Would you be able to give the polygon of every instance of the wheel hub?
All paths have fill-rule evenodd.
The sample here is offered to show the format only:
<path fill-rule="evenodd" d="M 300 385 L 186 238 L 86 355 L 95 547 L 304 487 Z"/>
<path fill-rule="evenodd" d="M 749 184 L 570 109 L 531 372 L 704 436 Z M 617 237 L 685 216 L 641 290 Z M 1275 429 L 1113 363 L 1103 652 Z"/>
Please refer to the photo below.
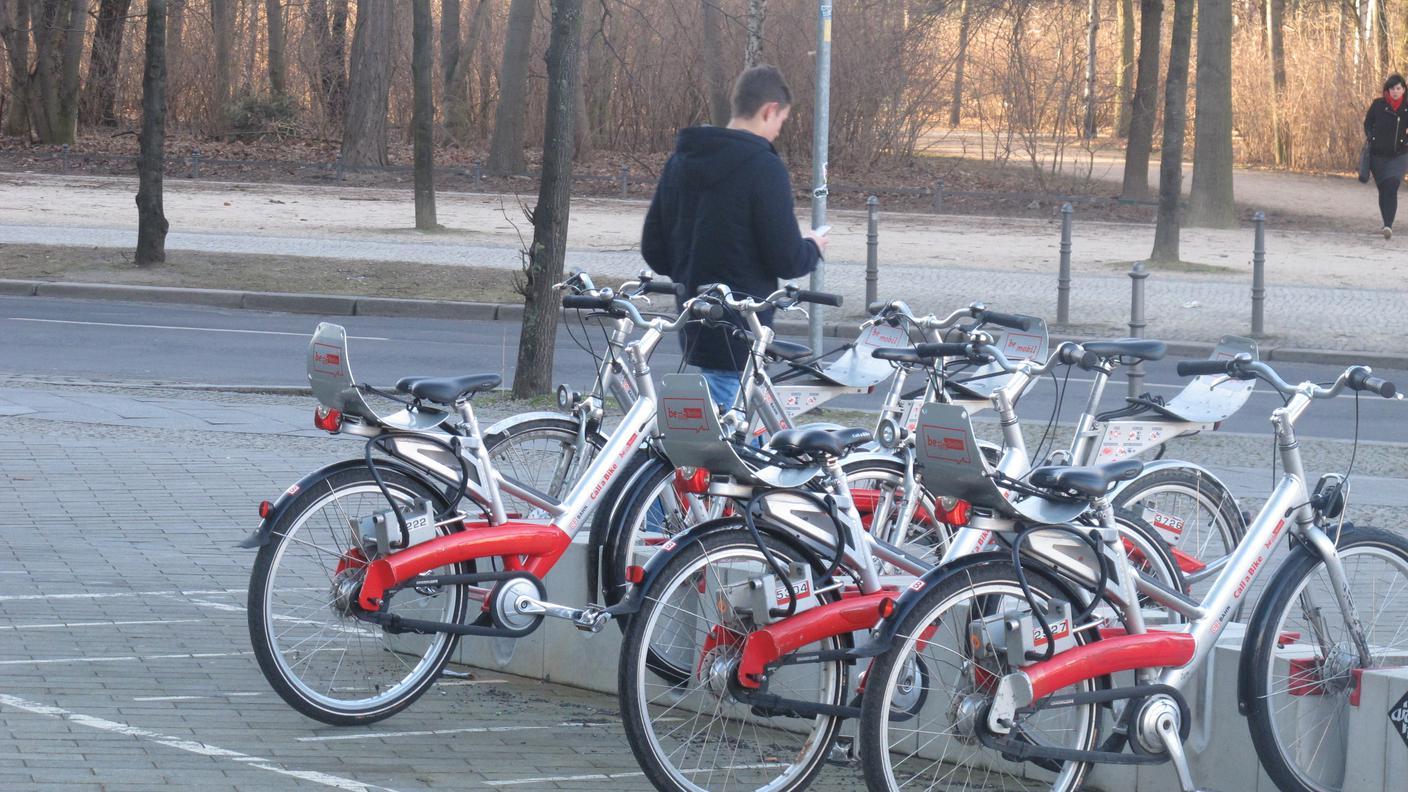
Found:
<path fill-rule="evenodd" d="M 730 696 L 730 680 L 736 676 L 740 654 L 734 646 L 718 646 L 706 651 L 701 660 L 698 673 L 698 681 L 701 687 L 718 700 Z"/>
<path fill-rule="evenodd" d="M 963 695 L 955 696 L 950 709 L 949 718 L 955 737 L 966 744 L 976 744 L 978 724 L 982 722 L 982 714 L 990 697 L 977 691 Z"/>
<path fill-rule="evenodd" d="M 349 618 L 354 616 L 358 607 L 359 596 L 365 567 L 351 567 L 337 572 L 332 579 L 331 592 L 331 603 L 335 614 L 345 618 Z"/>
<path fill-rule="evenodd" d="M 1327 655 L 1321 668 L 1319 684 L 1327 694 L 1341 694 L 1353 684 L 1351 670 L 1359 666 L 1358 653 L 1351 643 L 1343 642 L 1334 646 Z"/>

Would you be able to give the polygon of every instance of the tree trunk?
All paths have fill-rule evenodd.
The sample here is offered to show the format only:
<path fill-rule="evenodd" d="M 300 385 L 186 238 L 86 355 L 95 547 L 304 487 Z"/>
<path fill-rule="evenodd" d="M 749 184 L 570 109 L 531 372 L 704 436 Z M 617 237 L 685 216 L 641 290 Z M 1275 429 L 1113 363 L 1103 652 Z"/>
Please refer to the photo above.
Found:
<path fill-rule="evenodd" d="M 1149 192 L 1148 169 L 1155 123 L 1162 30 L 1163 0 L 1140 0 L 1141 17 L 1140 32 L 1140 49 L 1137 66 L 1136 84 L 1131 110 L 1129 138 L 1127 142 L 1122 197 L 1127 200 L 1140 200 L 1146 198 Z"/>
<path fill-rule="evenodd" d="M 167 10 L 165 60 L 168 73 L 173 72 L 179 73 L 182 65 L 185 12 L 187 0 L 167 0 L 166 4 Z"/>
<path fill-rule="evenodd" d="M 267 34 L 267 63 L 269 84 L 271 93 L 276 96 L 287 94 L 287 69 L 285 55 L 286 27 L 281 0 L 265 0 Z"/>
<path fill-rule="evenodd" d="M 720 27 L 718 0 L 700 0 L 702 19 L 703 41 L 703 50 L 700 54 L 704 61 L 706 79 L 708 83 L 709 115 L 713 125 L 719 127 L 727 126 L 731 116 L 730 99 L 724 63 L 724 57 Z"/>
<path fill-rule="evenodd" d="M 89 69 L 80 104 L 80 123 L 90 126 L 116 126 L 115 101 L 117 71 L 127 19 L 131 0 L 101 0 L 90 56 Z"/>
<path fill-rule="evenodd" d="M 165 262 L 164 243 L 169 226 L 163 207 L 163 182 L 166 98 L 165 30 L 167 13 L 166 0 L 148 0 L 145 39 L 145 63 L 143 73 L 142 126 L 139 141 L 139 187 L 136 198 L 139 217 L 137 246 L 135 256 L 137 267 Z"/>
<path fill-rule="evenodd" d="M 212 77 L 211 101 L 207 115 L 208 133 L 221 137 L 230 130 L 227 116 L 233 93 L 233 61 L 236 21 L 236 0 L 210 0 L 212 19 L 214 58 L 214 73 Z"/>
<path fill-rule="evenodd" d="M 488 0 L 479 0 L 472 15 L 468 34 L 462 43 L 460 39 L 460 0 L 443 0 L 442 7 L 441 51 L 442 77 L 444 84 L 444 118 L 447 131 L 457 142 L 466 143 L 472 135 L 469 96 L 469 74 L 474 55 L 487 21 L 489 7 Z"/>
<path fill-rule="evenodd" d="M 1379 70 L 1380 75 L 1396 71 L 1393 66 L 1393 55 L 1390 42 L 1388 11 L 1386 0 L 1373 0 L 1375 11 L 1375 30 L 1376 46 Z"/>
<path fill-rule="evenodd" d="M 392 43 L 393 0 L 360 0 L 353 39 L 347 93 L 345 125 L 341 151 L 344 164 L 351 166 L 382 166 L 388 164 L 387 139 L 387 123 Z"/>
<path fill-rule="evenodd" d="M 949 127 L 955 127 L 960 123 L 961 117 L 962 101 L 964 90 L 964 76 L 969 42 L 972 8 L 972 0 L 962 0 L 960 15 L 960 25 L 954 73 L 953 91 L 949 115 Z"/>
<path fill-rule="evenodd" d="M 27 138 L 30 130 L 30 77 L 28 65 L 30 30 L 30 0 L 13 0 L 14 14 L 12 17 L 0 2 L 0 38 L 6 46 L 9 66 L 10 98 L 4 122 L 3 133 L 8 136 Z"/>
<path fill-rule="evenodd" d="M 41 143 L 73 143 L 76 131 L 76 104 L 78 89 L 78 62 L 68 63 L 70 52 L 75 59 L 81 58 L 83 30 L 86 26 L 87 0 L 40 0 L 37 16 L 31 8 L 31 21 L 35 51 L 34 66 L 30 74 L 30 121 L 37 137 Z M 76 26 L 74 13 L 78 11 Z"/>
<path fill-rule="evenodd" d="M 586 42 L 586 56 L 587 84 L 590 90 L 588 101 L 588 112 L 589 126 L 595 145 L 602 146 L 608 142 L 610 124 L 610 104 L 613 91 L 613 65 L 607 47 L 609 17 L 602 2 L 589 2 L 590 27 L 584 31 Z"/>
<path fill-rule="evenodd" d="M 71 14 L 66 31 L 62 60 L 63 64 L 59 95 L 58 118 L 58 137 L 50 142 L 73 143 L 76 139 L 80 85 L 80 73 L 88 16 L 89 0 L 71 0 Z"/>
<path fill-rule="evenodd" d="M 1170 55 L 1165 91 L 1164 125 L 1161 158 L 1159 203 L 1154 247 L 1150 257 L 1154 261 L 1179 262 L 1180 224 L 1179 211 L 1182 183 L 1182 158 L 1186 128 L 1187 95 L 1192 26 L 1195 0 L 1175 0 Z"/>
<path fill-rule="evenodd" d="M 552 32 L 547 56 L 548 92 L 543 172 L 537 204 L 533 212 L 534 236 L 528 259 L 524 289 L 525 305 L 513 391 L 515 398 L 525 398 L 547 393 L 551 387 L 555 340 L 560 309 L 559 296 L 552 286 L 562 278 L 570 210 L 570 189 L 572 180 L 573 100 L 571 93 L 581 85 L 578 77 L 582 0 L 552 0 Z"/>
<path fill-rule="evenodd" d="M 519 174 L 526 170 L 524 147 L 527 105 L 526 101 L 528 69 L 533 25 L 537 0 L 512 0 L 507 28 L 499 83 L 500 87 L 487 167 L 490 173 L 497 175 Z"/>
<path fill-rule="evenodd" d="M 433 160 L 434 140 L 433 54 L 434 44 L 430 0 L 413 0 L 412 9 L 413 16 L 412 47 L 414 182 L 415 222 L 417 230 L 430 230 L 437 228 L 434 185 L 434 164 Z"/>
<path fill-rule="evenodd" d="M 747 26 L 747 40 L 744 65 L 746 69 L 760 64 L 762 60 L 768 0 L 749 0 Z"/>
<path fill-rule="evenodd" d="M 1130 132 L 1130 120 L 1134 91 L 1135 34 L 1134 7 L 1133 0 L 1117 0 L 1118 23 L 1120 27 L 1120 54 L 1116 81 L 1119 104 L 1117 120 L 1117 137 L 1127 138 Z"/>
<path fill-rule="evenodd" d="M 305 10 L 305 27 L 309 32 L 313 41 L 316 66 L 316 83 L 326 121 L 332 125 L 339 124 L 344 115 L 346 87 L 345 48 L 348 7 L 347 0 L 332 0 L 330 16 L 328 0 L 308 0 Z"/>
<path fill-rule="evenodd" d="M 1188 221 L 1190 225 L 1220 228 L 1234 228 L 1238 221 L 1233 185 L 1232 31 L 1233 18 L 1231 0 L 1198 0 L 1197 63 L 1196 76 L 1197 94 L 1195 124 L 1195 154 Z"/>
<path fill-rule="evenodd" d="M 1098 74 L 1098 35 L 1100 23 L 1100 0 L 1089 0 L 1087 39 L 1087 56 L 1084 91 L 1085 113 L 1082 130 L 1085 138 L 1092 139 L 1096 136 L 1097 128 L 1096 116 L 1098 99 L 1096 82 Z"/>
<path fill-rule="evenodd" d="M 1272 77 L 1272 93 L 1270 106 L 1273 129 L 1274 160 L 1276 165 L 1284 167 L 1290 164 L 1292 153 L 1292 145 L 1288 123 L 1283 106 L 1286 95 L 1286 72 L 1283 34 L 1285 6 L 1284 0 L 1267 0 L 1267 31 Z"/>

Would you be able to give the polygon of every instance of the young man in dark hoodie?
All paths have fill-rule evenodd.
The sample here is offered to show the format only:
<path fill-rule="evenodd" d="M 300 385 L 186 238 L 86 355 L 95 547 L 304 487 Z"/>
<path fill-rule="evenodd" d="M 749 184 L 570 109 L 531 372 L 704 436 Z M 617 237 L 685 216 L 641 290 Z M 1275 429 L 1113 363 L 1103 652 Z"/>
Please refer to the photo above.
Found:
<path fill-rule="evenodd" d="M 825 236 L 798 228 L 789 173 L 772 144 L 791 112 L 791 92 L 778 68 L 760 65 L 742 73 L 734 86 L 731 121 L 726 128 L 704 126 L 685 129 L 678 134 L 675 152 L 666 164 L 645 221 L 641 248 L 644 259 L 653 271 L 685 285 L 689 296 L 704 284 L 727 284 L 734 293 L 762 298 L 776 290 L 779 279 L 793 279 L 812 273 L 828 244 Z M 724 328 L 695 325 L 687 325 L 682 338 L 688 363 L 701 368 L 716 402 L 731 405 L 738 391 L 740 374 L 749 353 L 749 343 Z M 771 326 L 771 310 L 759 317 Z M 741 317 L 729 316 L 729 320 L 742 327 Z"/>

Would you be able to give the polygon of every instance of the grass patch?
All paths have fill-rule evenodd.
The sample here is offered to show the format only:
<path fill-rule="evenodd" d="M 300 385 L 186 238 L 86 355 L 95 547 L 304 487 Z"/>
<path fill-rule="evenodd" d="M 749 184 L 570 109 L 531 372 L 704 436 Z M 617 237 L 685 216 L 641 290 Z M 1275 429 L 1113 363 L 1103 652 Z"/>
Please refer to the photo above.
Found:
<path fill-rule="evenodd" d="M 102 248 L 30 245 L 0 245 L 0 279 L 79 282 L 105 284 L 176 287 L 450 300 L 498 303 L 521 303 L 523 298 L 513 290 L 514 270 L 372 261 L 184 251 L 169 251 L 166 264 L 148 268 L 135 267 L 130 251 Z"/>

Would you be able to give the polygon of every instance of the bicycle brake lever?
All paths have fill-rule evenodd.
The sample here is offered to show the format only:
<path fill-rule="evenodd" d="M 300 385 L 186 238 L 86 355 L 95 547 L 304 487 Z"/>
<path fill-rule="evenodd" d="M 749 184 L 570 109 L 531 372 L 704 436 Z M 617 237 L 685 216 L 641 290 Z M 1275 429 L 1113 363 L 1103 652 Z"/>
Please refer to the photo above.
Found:
<path fill-rule="evenodd" d="M 1222 384 L 1233 381 L 1232 377 L 1228 375 L 1223 375 L 1214 379 L 1208 389 L 1213 390 L 1221 386 Z"/>

